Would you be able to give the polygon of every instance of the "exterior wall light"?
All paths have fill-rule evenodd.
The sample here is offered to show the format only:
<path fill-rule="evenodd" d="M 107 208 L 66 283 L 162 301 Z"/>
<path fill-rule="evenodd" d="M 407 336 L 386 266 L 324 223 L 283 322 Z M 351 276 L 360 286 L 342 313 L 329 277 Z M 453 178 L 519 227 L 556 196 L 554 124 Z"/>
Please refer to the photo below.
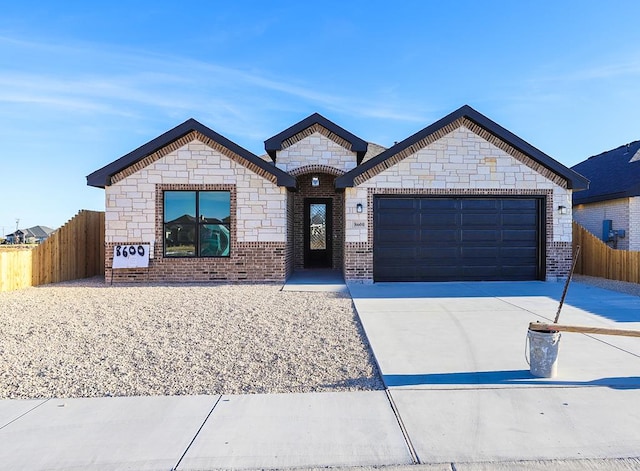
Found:
<path fill-rule="evenodd" d="M 559 206 L 558 208 L 558 212 L 563 215 L 565 215 L 569 213 L 569 211 L 567 207 L 563 206 Z"/>
<path fill-rule="evenodd" d="M 362 213 L 363 211 L 363 205 L 360 203 L 359 202 L 356 206 L 356 209 L 357 213 Z"/>
<path fill-rule="evenodd" d="M 315 176 L 313 176 L 311 181 L 312 187 L 318 187 L 320 183 L 319 181 L 319 177 Z"/>

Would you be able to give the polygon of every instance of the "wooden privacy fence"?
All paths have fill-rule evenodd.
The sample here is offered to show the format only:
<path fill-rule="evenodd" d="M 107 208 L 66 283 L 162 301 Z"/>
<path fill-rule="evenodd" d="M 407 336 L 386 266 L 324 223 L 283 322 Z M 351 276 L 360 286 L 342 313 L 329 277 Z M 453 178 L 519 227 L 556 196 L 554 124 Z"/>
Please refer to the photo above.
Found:
<path fill-rule="evenodd" d="M 32 285 L 32 247 L 24 246 L 13 247 L 11 246 L 0 246 L 0 292 L 24 288 Z"/>
<path fill-rule="evenodd" d="M 575 273 L 585 275 L 615 280 L 640 283 L 640 252 L 613 249 L 576 222 L 573 222 L 573 240 L 574 252 L 577 245 L 581 245 L 581 252 L 576 264 Z"/>
<path fill-rule="evenodd" d="M 3 247 L 0 251 L 0 292 L 51 283 L 89 277 L 104 274 L 104 227 L 105 223 L 104 212 L 82 210 L 78 214 L 39 245 L 31 247 Z"/>

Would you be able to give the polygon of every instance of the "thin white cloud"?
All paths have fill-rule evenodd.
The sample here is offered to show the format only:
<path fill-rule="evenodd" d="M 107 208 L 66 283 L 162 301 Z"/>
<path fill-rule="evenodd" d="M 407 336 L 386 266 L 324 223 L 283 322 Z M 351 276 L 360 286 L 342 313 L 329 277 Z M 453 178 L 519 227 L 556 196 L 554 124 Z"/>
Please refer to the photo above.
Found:
<path fill-rule="evenodd" d="M 142 106 L 158 109 L 174 114 L 177 110 L 203 112 L 203 104 L 213 100 L 218 107 L 240 117 L 251 119 L 255 114 L 256 103 L 273 101 L 273 103 L 295 100 L 308 103 L 309 108 L 321 108 L 359 117 L 414 122 L 424 122 L 424 117 L 396 106 L 372 105 L 369 100 L 350 95 L 339 95 L 325 92 L 316 84 L 301 83 L 287 77 L 274 77 L 262 71 L 249 71 L 177 56 L 162 55 L 129 49 L 115 49 L 101 45 L 87 44 L 74 45 L 36 42 L 4 37 L 0 37 L 0 54 L 7 49 L 16 49 L 30 57 L 30 70 L 0 72 L 0 101 L 59 106 L 63 108 L 92 110 L 113 113 L 115 109 Z M 70 67 L 55 67 L 46 57 L 54 57 L 56 62 L 63 65 L 69 63 Z M 283 98 L 274 102 L 269 95 L 283 94 Z"/>
<path fill-rule="evenodd" d="M 640 76 L 640 58 L 626 58 L 623 60 L 618 60 L 614 59 L 608 59 L 608 63 L 601 63 L 596 65 L 565 70 L 561 70 L 554 73 L 543 73 L 537 74 L 529 79 L 530 82 L 543 84 L 547 85 L 549 82 L 564 83 L 569 83 L 591 81 L 633 78 Z"/>

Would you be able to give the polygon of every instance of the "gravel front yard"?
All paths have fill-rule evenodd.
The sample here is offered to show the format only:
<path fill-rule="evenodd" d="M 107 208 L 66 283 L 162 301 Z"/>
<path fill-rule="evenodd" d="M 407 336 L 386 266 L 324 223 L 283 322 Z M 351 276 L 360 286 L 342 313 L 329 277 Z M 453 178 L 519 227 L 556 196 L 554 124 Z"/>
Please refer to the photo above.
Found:
<path fill-rule="evenodd" d="M 0 398 L 81 397 L 151 395 L 224 394 L 307 392 L 382 389 L 382 384 L 349 296 L 336 293 L 280 292 L 280 285 L 107 285 L 96 278 L 0 293 Z"/>
<path fill-rule="evenodd" d="M 619 292 L 635 296 L 640 296 L 640 284 L 628 282 L 604 279 L 583 275 L 574 275 L 572 279 L 574 281 L 586 284 L 600 288 Z"/>

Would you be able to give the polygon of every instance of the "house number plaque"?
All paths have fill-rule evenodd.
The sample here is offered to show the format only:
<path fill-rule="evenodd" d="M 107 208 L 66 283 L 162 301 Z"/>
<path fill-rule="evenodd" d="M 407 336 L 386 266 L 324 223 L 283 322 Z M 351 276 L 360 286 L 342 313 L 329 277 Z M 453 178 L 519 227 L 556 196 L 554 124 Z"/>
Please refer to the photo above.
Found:
<path fill-rule="evenodd" d="M 116 245 L 114 248 L 112 268 L 116 269 L 121 268 L 147 268 L 149 264 L 150 244 L 134 244 L 132 245 Z"/>

